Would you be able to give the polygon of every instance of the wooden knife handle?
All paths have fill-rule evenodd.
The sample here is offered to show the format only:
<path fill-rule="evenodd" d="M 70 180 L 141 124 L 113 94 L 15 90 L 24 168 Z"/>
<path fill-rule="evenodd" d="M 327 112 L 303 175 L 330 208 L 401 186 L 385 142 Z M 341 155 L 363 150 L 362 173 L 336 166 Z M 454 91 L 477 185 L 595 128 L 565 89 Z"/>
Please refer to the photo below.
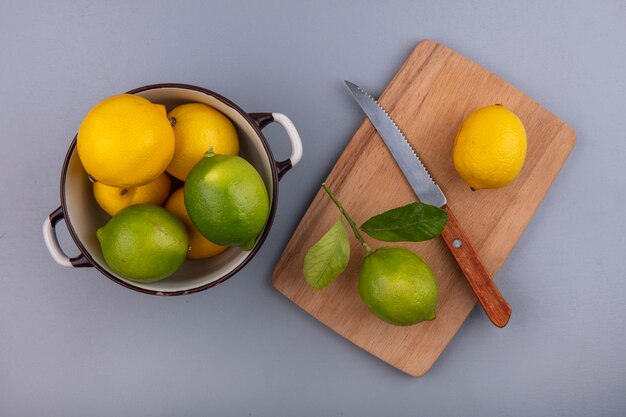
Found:
<path fill-rule="evenodd" d="M 448 213 L 448 222 L 441 235 L 464 274 L 472 289 L 485 312 L 494 325 L 501 328 L 505 326 L 508 322 L 511 314 L 511 307 L 501 294 L 489 274 L 480 257 L 456 218 L 448 206 L 446 204 L 441 208 Z"/>

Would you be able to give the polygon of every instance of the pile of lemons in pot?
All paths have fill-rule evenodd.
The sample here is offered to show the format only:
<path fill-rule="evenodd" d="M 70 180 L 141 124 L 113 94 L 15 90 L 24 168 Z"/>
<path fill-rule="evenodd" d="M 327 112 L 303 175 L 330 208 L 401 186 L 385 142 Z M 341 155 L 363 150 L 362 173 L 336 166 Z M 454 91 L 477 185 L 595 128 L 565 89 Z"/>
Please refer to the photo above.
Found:
<path fill-rule="evenodd" d="M 153 282 L 167 278 L 176 272 L 187 259 L 203 259 L 218 255 L 231 245 L 250 251 L 267 222 L 269 214 L 269 198 L 264 182 L 255 168 L 239 155 L 239 141 L 236 129 L 228 117 L 210 106 L 200 103 L 183 104 L 167 112 L 165 107 L 133 94 L 120 94 L 105 99 L 91 109 L 80 125 L 77 141 L 78 155 L 85 170 L 93 181 L 93 193 L 98 204 L 112 218 L 96 232 L 105 261 L 114 272 L 130 280 L 141 282 Z"/>

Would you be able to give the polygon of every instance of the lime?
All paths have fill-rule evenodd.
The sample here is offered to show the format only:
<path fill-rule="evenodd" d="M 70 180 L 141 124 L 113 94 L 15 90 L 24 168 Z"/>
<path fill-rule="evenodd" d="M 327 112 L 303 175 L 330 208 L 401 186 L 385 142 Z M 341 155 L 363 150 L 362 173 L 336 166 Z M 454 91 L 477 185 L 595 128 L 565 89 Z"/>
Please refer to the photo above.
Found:
<path fill-rule="evenodd" d="M 192 222 L 204 237 L 210 241 L 223 246 L 237 246 L 249 251 L 254 245 L 256 238 L 265 226 L 269 215 L 269 198 L 264 182 L 254 167 L 244 159 L 238 156 L 226 155 L 216 155 L 210 150 L 194 167 L 189 174 L 184 186 L 184 200 L 187 211 Z"/>
<path fill-rule="evenodd" d="M 97 237 L 100 243 L 104 257 L 109 267 L 117 273 L 131 280 L 142 282 L 154 282 L 165 278 L 175 273 L 185 260 L 188 247 L 188 237 L 184 224 L 177 218 L 162 207 L 152 204 L 139 204 L 127 207 L 116 214 L 102 227 L 97 230 Z"/>
<path fill-rule="evenodd" d="M 383 320 L 392 324 L 405 326 L 410 325 L 426 320 L 433 320 L 436 316 L 435 310 L 438 296 L 438 290 L 434 275 L 429 266 L 418 256 L 406 248 L 400 247 L 383 247 L 374 251 L 365 258 L 360 271 L 359 288 L 360 296 L 370 311 Z"/>
<path fill-rule="evenodd" d="M 490 189 L 503 187 L 513 181 L 519 173 L 524 163 L 527 149 L 527 138 L 524 126 L 519 118 L 512 112 L 501 105 L 493 105 L 476 110 L 466 118 L 456 137 L 453 152 L 453 160 L 456 170 L 472 189 Z"/>
<path fill-rule="evenodd" d="M 190 219 L 185 208 L 184 201 L 184 189 L 180 188 L 170 195 L 165 205 L 166 209 L 182 221 L 185 225 L 188 233 L 189 249 L 187 256 L 188 259 L 202 259 L 218 255 L 228 248 L 224 246 L 217 245 L 204 238 L 193 224 Z"/>

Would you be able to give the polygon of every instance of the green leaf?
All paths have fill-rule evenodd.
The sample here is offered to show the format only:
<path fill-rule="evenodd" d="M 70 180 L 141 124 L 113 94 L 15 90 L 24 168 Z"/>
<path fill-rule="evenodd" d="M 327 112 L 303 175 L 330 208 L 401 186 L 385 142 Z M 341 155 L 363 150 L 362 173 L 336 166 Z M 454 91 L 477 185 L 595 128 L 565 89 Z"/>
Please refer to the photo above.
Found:
<path fill-rule="evenodd" d="M 428 240 L 438 236 L 444 228 L 447 222 L 447 213 L 438 207 L 422 203 L 415 202 L 401 207 L 395 208 L 373 217 L 368 220 L 361 226 L 361 230 L 377 240 L 388 242 L 400 242 L 404 241 L 415 242 Z"/>
<path fill-rule="evenodd" d="M 348 263 L 350 254 L 350 248 L 349 241 L 346 229 L 340 217 L 327 233 L 313 246 L 309 250 L 306 255 L 304 262 L 304 275 L 308 283 L 317 290 L 321 290 L 327 286 L 340 274 L 344 271 Z"/>

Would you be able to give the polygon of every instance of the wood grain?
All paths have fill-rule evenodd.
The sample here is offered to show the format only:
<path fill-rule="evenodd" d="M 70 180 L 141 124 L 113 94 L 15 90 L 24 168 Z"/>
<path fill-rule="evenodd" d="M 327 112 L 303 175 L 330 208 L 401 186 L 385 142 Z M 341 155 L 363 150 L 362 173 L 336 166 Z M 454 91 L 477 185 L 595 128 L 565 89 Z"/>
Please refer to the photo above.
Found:
<path fill-rule="evenodd" d="M 446 226 L 442 232 L 441 237 L 446 244 L 466 278 L 471 288 L 485 312 L 494 325 L 501 328 L 507 325 L 511 315 L 511 308 L 508 302 L 504 298 L 490 276 L 479 255 L 456 217 L 446 204 L 441 208 L 448 213 L 448 221 Z"/>
<path fill-rule="evenodd" d="M 478 251 L 490 276 L 495 276 L 534 214 L 575 143 L 574 131 L 551 113 L 517 89 L 483 68 L 441 44 L 427 40 L 418 44 L 384 91 L 379 100 L 403 131 L 446 195 L 449 206 Z M 339 212 L 321 187 L 285 249 L 273 273 L 273 285 L 296 304 L 338 333 L 367 351 L 410 375 L 419 376 L 427 372 L 460 327 L 476 302 L 476 298 L 442 239 L 425 242 L 404 244 L 428 262 L 437 277 L 439 292 L 436 320 L 408 327 L 393 326 L 374 317 L 362 304 L 357 291 L 358 270 L 365 254 L 355 238 L 351 240 L 351 260 L 345 272 L 323 291 L 315 291 L 304 280 L 302 269 L 305 253 L 337 219 Z M 524 123 L 528 138 L 527 158 L 519 177 L 503 189 L 472 191 L 457 174 L 452 163 L 452 148 L 456 131 L 465 117 L 474 110 L 495 103 L 503 104 L 516 113 Z M 366 119 L 358 129 L 327 178 L 327 183 L 357 223 L 361 223 L 377 213 L 415 201 L 416 197 L 387 149 L 370 122 Z M 495 278 L 506 282 L 507 276 Z M 372 246 L 382 245 L 370 240 Z"/>

